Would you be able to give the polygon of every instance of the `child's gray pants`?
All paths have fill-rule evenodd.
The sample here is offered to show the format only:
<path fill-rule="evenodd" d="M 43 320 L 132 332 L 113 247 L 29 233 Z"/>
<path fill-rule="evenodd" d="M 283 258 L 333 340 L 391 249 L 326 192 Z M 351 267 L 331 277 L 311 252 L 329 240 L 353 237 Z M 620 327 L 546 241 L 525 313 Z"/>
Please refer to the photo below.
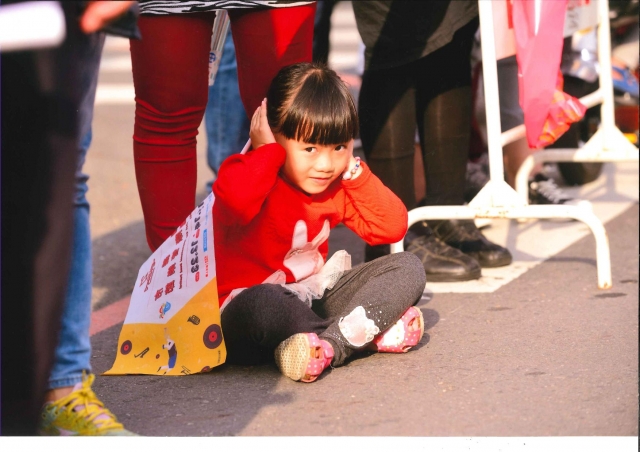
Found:
<path fill-rule="evenodd" d="M 377 329 L 381 333 L 398 321 L 405 311 L 419 301 L 424 290 L 426 281 L 425 272 L 421 261 L 411 253 L 403 252 L 382 257 L 360 265 L 346 272 L 333 288 L 325 292 L 323 298 L 314 301 L 311 308 L 283 286 L 274 284 L 263 284 L 251 287 L 238 294 L 223 310 L 221 322 L 227 350 L 227 363 L 255 364 L 272 360 L 274 351 L 280 342 L 297 333 L 315 333 L 322 339 L 329 341 L 333 347 L 335 354 L 332 365 L 339 366 L 351 355 L 371 342 L 371 334 Z"/>

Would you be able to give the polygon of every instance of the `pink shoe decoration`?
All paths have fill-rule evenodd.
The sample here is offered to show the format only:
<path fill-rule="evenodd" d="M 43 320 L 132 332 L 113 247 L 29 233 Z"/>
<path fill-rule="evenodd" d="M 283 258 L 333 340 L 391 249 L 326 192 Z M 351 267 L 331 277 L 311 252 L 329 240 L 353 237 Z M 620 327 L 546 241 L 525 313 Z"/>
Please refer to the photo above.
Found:
<path fill-rule="evenodd" d="M 376 345 L 378 352 L 399 353 L 405 353 L 411 348 L 419 343 L 424 333 L 424 322 L 421 310 L 412 306 L 403 315 L 395 324 L 379 335 L 375 337 L 372 342 Z"/>
<path fill-rule="evenodd" d="M 313 382 L 331 363 L 334 353 L 333 349 L 330 344 L 326 341 L 319 339 L 315 333 L 300 333 L 292 336 L 279 344 L 274 353 L 277 366 L 284 375 L 296 381 Z"/>

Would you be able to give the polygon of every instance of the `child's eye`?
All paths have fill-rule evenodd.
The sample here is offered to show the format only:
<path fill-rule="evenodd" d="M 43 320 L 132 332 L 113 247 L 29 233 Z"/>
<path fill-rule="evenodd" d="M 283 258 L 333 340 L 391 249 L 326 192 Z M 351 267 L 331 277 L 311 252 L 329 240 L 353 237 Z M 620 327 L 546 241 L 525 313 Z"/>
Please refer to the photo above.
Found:
<path fill-rule="evenodd" d="M 304 149 L 305 151 L 309 152 L 309 153 L 317 151 L 315 147 L 308 147 Z"/>
<path fill-rule="evenodd" d="M 340 151 L 346 149 L 346 146 L 341 144 L 341 145 L 336 146 L 335 151 Z"/>

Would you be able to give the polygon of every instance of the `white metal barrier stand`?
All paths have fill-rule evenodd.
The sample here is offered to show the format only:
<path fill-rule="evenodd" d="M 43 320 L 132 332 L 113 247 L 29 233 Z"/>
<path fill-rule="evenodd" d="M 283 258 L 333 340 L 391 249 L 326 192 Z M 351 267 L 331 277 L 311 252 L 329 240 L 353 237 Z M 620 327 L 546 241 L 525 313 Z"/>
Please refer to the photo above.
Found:
<path fill-rule="evenodd" d="M 578 206 L 550 205 L 531 205 L 504 181 L 498 93 L 498 85 L 494 30 L 492 10 L 492 2 L 479 0 L 479 9 L 481 31 L 484 89 L 486 110 L 488 149 L 490 173 L 490 180 L 467 206 L 427 206 L 414 209 L 409 212 L 408 221 L 409 226 L 423 220 L 440 219 L 504 218 L 511 219 L 529 218 L 533 219 L 572 218 L 583 222 L 589 227 L 595 237 L 596 245 L 597 271 L 598 287 L 602 289 L 610 288 L 612 284 L 608 238 L 601 222 L 595 215 L 591 209 Z M 391 252 L 403 251 L 403 240 L 391 245 Z"/>
<path fill-rule="evenodd" d="M 580 99 L 583 104 L 589 108 L 602 103 L 600 128 L 581 149 L 550 149 L 530 155 L 523 163 L 517 173 L 515 181 L 516 191 L 525 203 L 528 199 L 528 177 L 536 164 L 546 162 L 565 162 L 578 161 L 585 162 L 638 161 L 639 157 L 638 149 L 625 138 L 615 124 L 611 59 L 611 44 L 608 0 L 598 0 L 598 57 L 600 69 L 598 90 Z M 502 146 L 525 136 L 525 127 L 521 125 L 502 134 Z"/>

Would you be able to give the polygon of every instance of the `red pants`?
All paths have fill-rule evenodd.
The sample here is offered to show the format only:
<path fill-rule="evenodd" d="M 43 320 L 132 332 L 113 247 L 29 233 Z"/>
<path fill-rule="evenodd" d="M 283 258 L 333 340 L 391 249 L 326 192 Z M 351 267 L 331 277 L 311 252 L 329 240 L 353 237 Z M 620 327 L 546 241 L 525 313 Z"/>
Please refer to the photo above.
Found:
<path fill-rule="evenodd" d="M 142 15 L 138 23 L 143 39 L 130 42 L 136 102 L 133 144 L 136 177 L 144 216 L 148 244 L 152 250 L 157 249 L 174 231 L 195 207 L 196 177 L 196 134 L 203 117 L 208 98 L 208 59 L 215 12 L 158 16 Z M 265 96 L 272 79 L 282 67 L 298 62 L 311 61 L 315 4 L 296 7 L 250 10 L 230 10 L 231 27 L 237 56 L 240 94 L 249 118 Z"/>

